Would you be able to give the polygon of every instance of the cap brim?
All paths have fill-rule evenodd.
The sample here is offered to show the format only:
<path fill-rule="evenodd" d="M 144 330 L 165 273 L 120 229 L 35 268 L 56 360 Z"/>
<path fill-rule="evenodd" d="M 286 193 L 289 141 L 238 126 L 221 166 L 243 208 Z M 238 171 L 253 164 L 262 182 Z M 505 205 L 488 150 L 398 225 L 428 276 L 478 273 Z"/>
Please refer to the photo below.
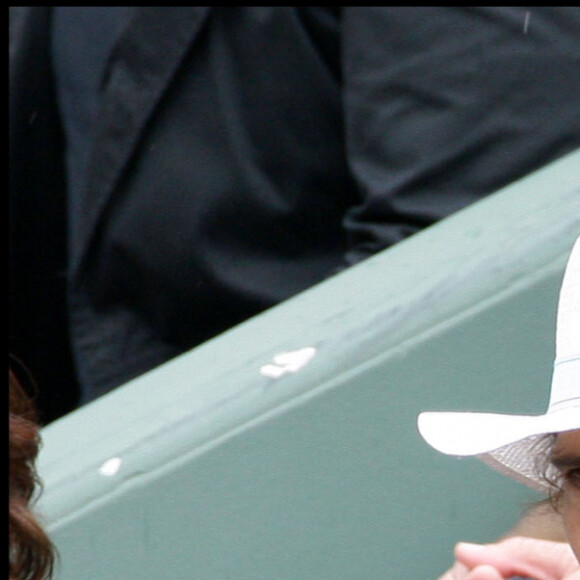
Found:
<path fill-rule="evenodd" d="M 543 443 L 544 436 L 580 428 L 580 409 L 576 403 L 571 406 L 539 416 L 519 416 L 502 414 L 459 412 L 424 412 L 418 416 L 418 429 L 425 441 L 442 453 L 458 456 L 475 456 L 493 468 L 543 493 L 549 493 L 550 487 L 548 480 L 555 480 L 558 472 L 548 463 L 538 462 L 539 455 L 549 450 Z"/>
<path fill-rule="evenodd" d="M 560 432 L 580 428 L 580 415 L 578 407 L 572 407 L 537 416 L 462 412 L 422 412 L 418 418 L 418 429 L 425 441 L 435 449 L 445 454 L 461 456 L 470 456 L 482 454 L 533 436 Z"/>

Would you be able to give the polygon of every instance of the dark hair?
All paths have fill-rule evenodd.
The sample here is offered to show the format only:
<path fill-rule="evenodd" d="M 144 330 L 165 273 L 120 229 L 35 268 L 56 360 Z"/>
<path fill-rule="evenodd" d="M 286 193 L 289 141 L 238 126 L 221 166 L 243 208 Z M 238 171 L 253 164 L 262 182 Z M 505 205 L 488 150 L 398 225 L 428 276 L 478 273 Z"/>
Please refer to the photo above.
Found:
<path fill-rule="evenodd" d="M 40 443 L 39 428 L 35 407 L 22 387 L 13 371 L 9 367 L 9 576 L 10 580 L 47 580 L 52 578 L 56 554 L 55 548 L 30 508 L 35 493 L 41 488 L 35 467 L 35 463 Z"/>
<path fill-rule="evenodd" d="M 559 512 L 561 507 L 563 486 L 562 477 L 560 473 L 551 463 L 551 456 L 552 450 L 557 438 L 557 434 L 553 433 L 542 436 L 534 446 L 534 450 L 536 454 L 535 468 L 537 473 L 543 481 L 547 483 L 549 488 L 549 501 L 555 511 Z"/>

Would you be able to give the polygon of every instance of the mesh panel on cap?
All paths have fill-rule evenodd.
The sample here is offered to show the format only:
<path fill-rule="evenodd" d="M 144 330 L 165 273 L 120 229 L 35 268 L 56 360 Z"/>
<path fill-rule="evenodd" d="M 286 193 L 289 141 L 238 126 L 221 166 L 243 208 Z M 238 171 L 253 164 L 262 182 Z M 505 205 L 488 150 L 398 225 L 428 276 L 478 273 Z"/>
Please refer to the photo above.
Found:
<path fill-rule="evenodd" d="M 551 489 L 550 481 L 557 481 L 559 474 L 558 470 L 549 463 L 549 452 L 554 440 L 553 436 L 541 434 L 529 437 L 485 454 L 477 456 L 486 464 L 505 475 L 513 478 L 543 493 L 549 493 Z"/>

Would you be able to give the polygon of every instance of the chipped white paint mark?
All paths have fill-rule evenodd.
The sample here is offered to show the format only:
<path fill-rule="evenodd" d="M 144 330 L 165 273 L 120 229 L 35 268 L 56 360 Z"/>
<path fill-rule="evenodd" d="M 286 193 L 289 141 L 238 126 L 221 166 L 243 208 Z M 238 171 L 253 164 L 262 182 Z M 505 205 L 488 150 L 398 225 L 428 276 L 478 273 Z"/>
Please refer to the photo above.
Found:
<path fill-rule="evenodd" d="M 528 11 L 526 11 L 524 20 L 523 33 L 526 34 L 528 33 L 530 18 L 530 12 Z"/>
<path fill-rule="evenodd" d="M 117 457 L 112 457 L 114 458 L 109 459 L 103 463 L 99 469 L 99 473 L 104 476 L 108 476 L 108 477 L 116 475 L 119 470 L 121 466 L 122 462 L 121 458 Z"/>
<path fill-rule="evenodd" d="M 317 351 L 315 347 L 306 347 L 293 351 L 289 351 L 280 353 L 273 357 L 273 362 L 262 366 L 260 370 L 260 374 L 265 377 L 277 379 L 289 373 L 295 373 L 301 369 L 313 359 Z"/>

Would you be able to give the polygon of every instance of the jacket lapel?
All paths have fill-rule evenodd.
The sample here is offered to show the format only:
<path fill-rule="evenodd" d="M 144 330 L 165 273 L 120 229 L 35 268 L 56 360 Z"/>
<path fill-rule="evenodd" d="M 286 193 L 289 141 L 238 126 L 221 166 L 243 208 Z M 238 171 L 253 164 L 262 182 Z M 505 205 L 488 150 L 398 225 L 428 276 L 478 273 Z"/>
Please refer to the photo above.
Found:
<path fill-rule="evenodd" d="M 144 128 L 154 109 L 177 70 L 185 54 L 200 31 L 209 11 L 209 7 L 138 7 L 131 23 L 114 48 L 102 85 L 102 105 L 96 121 L 97 131 L 87 177 L 87 185 L 76 232 L 72 232 L 72 255 L 71 274 L 75 274 L 85 256 L 98 222 L 133 153 Z"/>

